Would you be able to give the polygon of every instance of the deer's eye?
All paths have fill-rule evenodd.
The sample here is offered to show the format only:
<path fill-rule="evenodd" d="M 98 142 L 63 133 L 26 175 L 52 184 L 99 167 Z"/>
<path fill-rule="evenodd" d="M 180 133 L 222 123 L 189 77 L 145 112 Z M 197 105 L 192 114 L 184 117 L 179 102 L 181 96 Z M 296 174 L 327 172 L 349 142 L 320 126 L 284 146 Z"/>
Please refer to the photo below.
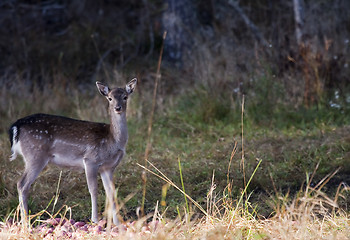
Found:
<path fill-rule="evenodd" d="M 108 100 L 111 101 L 112 101 L 112 98 L 109 97 Z"/>
<path fill-rule="evenodd" d="M 123 99 L 126 101 L 128 99 L 127 95 L 126 97 L 125 95 Z"/>

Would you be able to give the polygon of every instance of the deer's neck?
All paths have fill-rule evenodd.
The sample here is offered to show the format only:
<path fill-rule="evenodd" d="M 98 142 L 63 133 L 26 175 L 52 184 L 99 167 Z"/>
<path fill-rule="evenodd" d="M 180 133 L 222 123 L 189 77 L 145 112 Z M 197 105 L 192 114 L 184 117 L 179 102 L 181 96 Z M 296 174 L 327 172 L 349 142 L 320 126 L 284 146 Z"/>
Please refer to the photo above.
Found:
<path fill-rule="evenodd" d="M 127 142 L 128 138 L 128 133 L 126 117 L 126 113 L 124 112 L 120 114 L 115 113 L 113 110 L 110 113 L 110 130 L 113 137 L 117 144 L 122 148 L 124 148 Z"/>

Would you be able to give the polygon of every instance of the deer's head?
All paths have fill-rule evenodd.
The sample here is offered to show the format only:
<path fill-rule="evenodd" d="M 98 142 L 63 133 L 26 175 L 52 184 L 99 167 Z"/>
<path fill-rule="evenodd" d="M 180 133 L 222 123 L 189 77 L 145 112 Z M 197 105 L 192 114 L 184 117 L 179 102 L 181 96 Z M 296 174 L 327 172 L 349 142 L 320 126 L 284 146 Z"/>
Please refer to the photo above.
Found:
<path fill-rule="evenodd" d="M 109 109 L 113 111 L 118 114 L 120 114 L 126 111 L 127 105 L 127 101 L 128 97 L 132 94 L 135 88 L 137 83 L 137 79 L 135 78 L 130 81 L 130 82 L 126 84 L 125 88 L 117 88 L 111 89 L 106 85 L 100 82 L 96 82 L 97 87 L 101 95 L 105 96 L 109 103 Z"/>

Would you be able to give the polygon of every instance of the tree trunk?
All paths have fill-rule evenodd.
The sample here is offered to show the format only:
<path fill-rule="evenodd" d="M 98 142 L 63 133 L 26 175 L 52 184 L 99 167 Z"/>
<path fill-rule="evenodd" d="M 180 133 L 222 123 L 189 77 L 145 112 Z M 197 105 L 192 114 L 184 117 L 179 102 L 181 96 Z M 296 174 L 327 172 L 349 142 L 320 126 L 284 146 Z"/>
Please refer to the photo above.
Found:
<path fill-rule="evenodd" d="M 303 15 L 303 5 L 302 1 L 304 0 L 293 0 L 294 15 L 295 23 L 295 31 L 297 43 L 299 47 L 301 46 L 302 42 L 303 32 L 302 30 L 304 22 Z"/>
<path fill-rule="evenodd" d="M 164 52 L 163 56 L 165 61 L 175 63 L 177 67 L 182 67 L 184 58 L 188 54 L 190 54 L 191 48 L 194 42 L 192 33 L 198 25 L 196 14 L 196 10 L 193 3 L 193 0 L 164 0 L 167 6 L 167 10 L 163 13 L 162 22 L 164 31 L 167 31 L 167 37 L 164 43 Z"/>

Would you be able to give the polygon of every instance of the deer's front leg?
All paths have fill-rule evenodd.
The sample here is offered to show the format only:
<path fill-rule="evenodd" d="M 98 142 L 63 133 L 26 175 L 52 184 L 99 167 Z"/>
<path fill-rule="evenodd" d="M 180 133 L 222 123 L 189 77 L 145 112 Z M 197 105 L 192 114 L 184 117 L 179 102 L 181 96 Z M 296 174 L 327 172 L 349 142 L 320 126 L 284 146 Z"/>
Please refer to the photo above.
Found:
<path fill-rule="evenodd" d="M 97 179 L 98 169 L 96 165 L 90 164 L 84 159 L 84 164 L 88 187 L 91 197 L 92 213 L 91 218 L 92 222 L 97 223 L 98 221 L 98 213 L 97 202 L 98 188 Z"/>
<path fill-rule="evenodd" d="M 112 209 L 113 224 L 118 225 L 119 223 L 117 216 L 115 198 L 114 200 L 115 191 L 115 187 L 113 181 L 113 171 L 114 169 L 111 170 L 107 170 L 101 173 L 101 177 L 106 194 L 107 199 L 108 203 L 107 206 L 110 206 L 106 209 L 107 215 L 112 213 L 108 210 Z"/>
<path fill-rule="evenodd" d="M 123 157 L 124 153 L 124 151 L 120 150 L 119 149 L 115 157 L 115 161 L 113 166 L 111 167 L 101 168 L 101 177 L 106 194 L 106 198 L 107 202 L 106 206 L 110 206 L 106 208 L 107 216 L 112 216 L 113 218 L 113 223 L 116 225 L 120 224 L 119 223 L 117 215 L 116 205 L 115 192 L 115 186 L 113 180 L 113 173 L 116 167 L 120 162 Z"/>

